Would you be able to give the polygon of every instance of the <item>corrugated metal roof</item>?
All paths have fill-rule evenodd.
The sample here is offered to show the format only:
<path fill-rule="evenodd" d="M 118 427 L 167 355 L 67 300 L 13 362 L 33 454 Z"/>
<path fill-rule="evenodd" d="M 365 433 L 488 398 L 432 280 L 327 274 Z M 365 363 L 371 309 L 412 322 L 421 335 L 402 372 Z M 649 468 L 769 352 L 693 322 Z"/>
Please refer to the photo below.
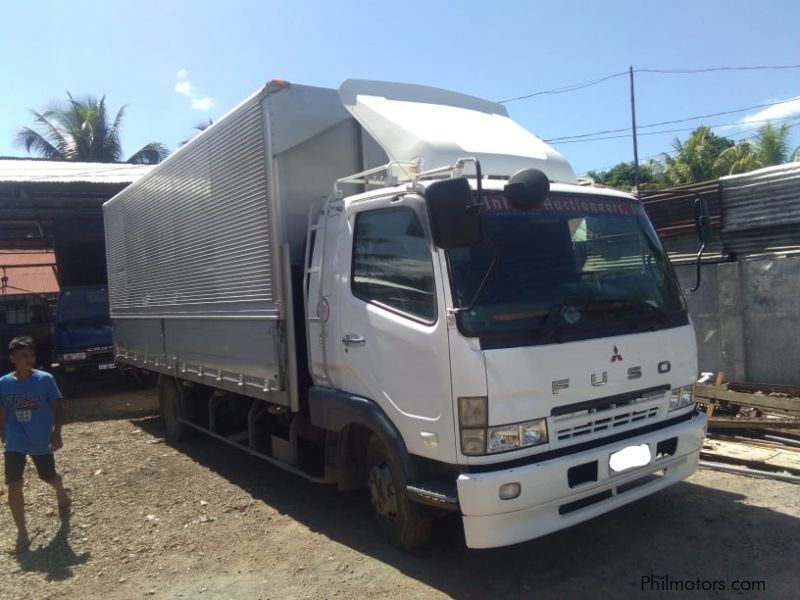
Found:
<path fill-rule="evenodd" d="M 723 201 L 723 218 L 721 234 L 727 250 L 739 256 L 800 254 L 800 163 L 796 162 L 761 169 L 743 174 L 720 178 Z"/>
<path fill-rule="evenodd" d="M 725 201 L 725 208 L 723 222 L 723 233 L 759 228 L 777 225 L 800 224 L 800 163 L 795 162 L 757 170 L 748 173 L 719 178 Z"/>
<path fill-rule="evenodd" d="M 0 294 L 15 295 L 30 293 L 54 293 L 60 291 L 54 268 L 55 264 L 55 254 L 51 252 L 12 251 L 0 251 Z"/>
<path fill-rule="evenodd" d="M 649 217 L 660 236 L 665 237 L 695 234 L 694 216 L 695 199 L 699 196 L 706 200 L 709 211 L 711 226 L 717 230 L 721 224 L 721 204 L 719 179 L 654 190 L 641 190 L 640 197 Z"/>
<path fill-rule="evenodd" d="M 122 163 L 89 163 L 66 161 L 51 161 L 0 159 L 0 183 L 82 183 L 105 184 L 130 184 L 154 168 L 154 165 L 141 165 Z"/>

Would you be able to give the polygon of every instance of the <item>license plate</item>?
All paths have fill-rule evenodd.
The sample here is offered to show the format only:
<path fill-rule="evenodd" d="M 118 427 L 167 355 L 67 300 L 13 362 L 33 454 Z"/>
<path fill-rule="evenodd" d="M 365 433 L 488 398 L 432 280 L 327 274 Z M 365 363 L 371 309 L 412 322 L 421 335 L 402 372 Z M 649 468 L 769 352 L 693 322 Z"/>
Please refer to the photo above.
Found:
<path fill-rule="evenodd" d="M 619 472 L 649 464 L 651 460 L 651 455 L 649 447 L 646 443 L 636 446 L 630 446 L 623 449 L 610 455 L 609 463 L 610 467 L 613 472 Z"/>
<path fill-rule="evenodd" d="M 116 368 L 116 364 L 112 362 L 113 363 L 103 363 L 98 365 L 98 370 L 108 370 Z"/>

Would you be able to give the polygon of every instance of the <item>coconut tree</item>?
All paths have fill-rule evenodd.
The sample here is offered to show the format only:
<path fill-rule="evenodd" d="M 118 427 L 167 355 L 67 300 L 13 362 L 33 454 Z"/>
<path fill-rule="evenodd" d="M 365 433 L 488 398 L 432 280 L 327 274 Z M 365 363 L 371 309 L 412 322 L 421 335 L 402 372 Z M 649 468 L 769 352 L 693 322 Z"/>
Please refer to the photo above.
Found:
<path fill-rule="evenodd" d="M 784 123 L 777 127 L 768 122 L 758 130 L 754 140 L 745 140 L 734 146 L 723 151 L 715 162 L 714 169 L 718 175 L 726 175 L 746 172 L 763 167 L 777 165 L 794 160 L 790 155 L 788 138 L 790 127 L 789 123 Z"/>
<path fill-rule="evenodd" d="M 756 144 L 749 140 L 745 140 L 721 152 L 714 164 L 714 171 L 720 175 L 728 175 L 746 172 L 757 169 L 763 166 L 761 162 Z"/>
<path fill-rule="evenodd" d="M 711 142 L 711 133 L 708 127 L 698 127 L 685 142 L 681 142 L 679 138 L 675 138 L 672 144 L 675 156 L 662 152 L 661 159 L 665 167 L 664 175 L 669 184 L 680 184 L 706 180 L 714 176 L 713 167 L 716 156 L 714 146 Z"/>
<path fill-rule="evenodd" d="M 34 118 L 34 127 L 22 127 L 14 134 L 14 143 L 29 152 L 48 159 L 87 162 L 123 162 L 120 131 L 127 106 L 122 106 L 110 122 L 104 96 L 99 99 L 91 95 L 77 100 L 67 91 L 68 102 L 64 105 L 54 105 L 43 112 L 31 111 Z M 126 162 L 140 164 L 157 164 L 169 154 L 167 148 L 161 143 L 151 142 L 132 154 Z"/>

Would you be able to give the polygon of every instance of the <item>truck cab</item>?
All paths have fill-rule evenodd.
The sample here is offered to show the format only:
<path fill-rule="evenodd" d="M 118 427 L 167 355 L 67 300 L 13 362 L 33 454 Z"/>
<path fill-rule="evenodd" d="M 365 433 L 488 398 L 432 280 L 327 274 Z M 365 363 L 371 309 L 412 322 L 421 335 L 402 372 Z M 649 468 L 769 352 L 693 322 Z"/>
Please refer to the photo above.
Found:
<path fill-rule="evenodd" d="M 504 545 L 538 536 L 591 517 L 685 478 L 695 469 L 705 426 L 704 418 L 696 415 L 690 388 L 695 379 L 695 338 L 676 277 L 639 201 L 628 195 L 571 185 L 553 185 L 545 202 L 533 208 L 513 206 L 503 194 L 503 182 L 484 180 L 481 200 L 483 235 L 472 244 L 446 249 L 436 246 L 426 196 L 430 185 L 402 186 L 330 201 L 321 210 L 325 233 L 312 244 L 306 313 L 316 317 L 309 320 L 309 364 L 316 385 L 370 400 L 395 425 L 407 453 L 439 464 L 417 493 L 432 504 L 459 504 L 469 547 Z M 337 409 L 328 399 L 314 413 Z"/>
<path fill-rule="evenodd" d="M 55 361 L 52 366 L 57 369 L 66 373 L 72 373 L 78 371 L 103 371 L 115 369 L 107 284 L 94 285 L 63 287 L 59 295 L 54 320 L 54 349 Z"/>

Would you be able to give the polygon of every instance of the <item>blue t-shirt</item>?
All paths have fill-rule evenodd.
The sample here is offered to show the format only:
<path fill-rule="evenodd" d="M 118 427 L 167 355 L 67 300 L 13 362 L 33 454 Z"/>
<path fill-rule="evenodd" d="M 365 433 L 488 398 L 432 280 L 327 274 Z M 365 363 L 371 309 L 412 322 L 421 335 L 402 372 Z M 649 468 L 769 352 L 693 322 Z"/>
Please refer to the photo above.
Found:
<path fill-rule="evenodd" d="M 0 406 L 5 409 L 6 433 L 5 451 L 22 453 L 32 455 L 42 455 L 51 453 L 50 442 L 53 423 L 53 414 L 50 402 L 63 398 L 51 374 L 35 369 L 30 377 L 23 379 L 17 379 L 13 372 L 0 378 Z"/>

